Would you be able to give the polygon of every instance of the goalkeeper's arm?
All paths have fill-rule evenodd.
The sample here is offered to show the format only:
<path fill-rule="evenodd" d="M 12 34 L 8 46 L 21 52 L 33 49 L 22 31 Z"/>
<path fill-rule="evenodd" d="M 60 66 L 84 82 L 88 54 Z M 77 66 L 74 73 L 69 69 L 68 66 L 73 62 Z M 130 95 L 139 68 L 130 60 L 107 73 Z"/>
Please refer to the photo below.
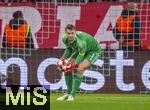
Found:
<path fill-rule="evenodd" d="M 72 49 L 70 47 L 66 47 L 65 51 L 64 52 L 62 57 L 66 59 L 70 57 L 72 53 Z"/>

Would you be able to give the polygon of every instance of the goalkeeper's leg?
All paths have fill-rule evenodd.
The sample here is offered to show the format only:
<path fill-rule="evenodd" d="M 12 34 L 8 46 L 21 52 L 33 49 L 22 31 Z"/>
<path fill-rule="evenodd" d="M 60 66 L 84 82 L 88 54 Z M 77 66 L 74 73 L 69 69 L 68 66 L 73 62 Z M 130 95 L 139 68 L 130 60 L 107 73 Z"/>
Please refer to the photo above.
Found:
<path fill-rule="evenodd" d="M 59 101 L 62 101 L 68 98 L 68 97 L 72 90 L 72 88 L 73 76 L 72 72 L 68 74 L 65 74 L 65 80 L 67 88 L 67 93 L 62 96 L 56 99 Z M 74 59 L 70 59 L 70 63 L 73 64 L 74 63 Z"/>
<path fill-rule="evenodd" d="M 85 60 L 82 62 L 81 63 L 78 68 L 78 70 L 77 68 L 74 72 L 75 76 L 74 80 L 73 78 L 72 90 L 70 94 L 72 97 L 74 97 L 76 92 L 79 88 L 83 79 L 83 74 L 85 70 L 89 67 L 90 67 L 91 64 L 86 60 Z M 68 100 L 73 100 L 73 98 L 70 99 L 68 97 Z"/>
<path fill-rule="evenodd" d="M 72 88 L 72 79 L 73 81 L 72 77 L 72 73 L 67 74 L 69 75 L 65 75 L 65 80 L 67 87 L 67 93 L 62 96 L 56 99 L 59 101 L 61 101 L 66 100 L 71 92 Z"/>
<path fill-rule="evenodd" d="M 86 55 L 84 60 L 79 64 L 77 71 L 76 70 L 74 74 L 77 76 L 73 79 L 73 81 L 72 90 L 70 94 L 71 96 L 71 98 L 69 99 L 69 97 L 68 96 L 68 100 L 74 100 L 73 99 L 73 97 L 74 97 L 76 92 L 79 88 L 81 84 L 83 78 L 83 74 L 85 70 L 91 66 L 91 64 L 93 64 L 100 56 L 99 50 L 98 52 L 92 52 Z"/>
<path fill-rule="evenodd" d="M 72 73 L 67 74 L 69 75 L 65 75 L 65 80 L 67 87 L 67 94 L 70 94 L 72 89 L 72 84 L 73 78 Z"/>
<path fill-rule="evenodd" d="M 65 80 L 67 87 L 67 94 L 70 94 L 72 90 L 73 76 L 72 72 L 67 75 L 65 73 Z M 72 64 L 74 64 L 75 61 L 74 58 L 71 58 L 69 62 Z"/>

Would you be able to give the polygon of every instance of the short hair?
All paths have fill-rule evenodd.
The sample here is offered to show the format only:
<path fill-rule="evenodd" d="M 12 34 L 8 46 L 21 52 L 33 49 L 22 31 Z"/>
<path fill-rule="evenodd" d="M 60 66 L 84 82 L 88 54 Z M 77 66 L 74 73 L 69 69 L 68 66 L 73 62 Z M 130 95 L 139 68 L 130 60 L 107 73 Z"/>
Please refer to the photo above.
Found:
<path fill-rule="evenodd" d="M 13 13 L 13 17 L 16 19 L 21 17 L 22 18 L 23 18 L 23 14 L 22 11 L 17 11 Z"/>
<path fill-rule="evenodd" d="M 76 30 L 76 27 L 74 25 L 70 24 L 68 24 L 65 28 L 65 32 L 67 29 L 72 30 Z"/>

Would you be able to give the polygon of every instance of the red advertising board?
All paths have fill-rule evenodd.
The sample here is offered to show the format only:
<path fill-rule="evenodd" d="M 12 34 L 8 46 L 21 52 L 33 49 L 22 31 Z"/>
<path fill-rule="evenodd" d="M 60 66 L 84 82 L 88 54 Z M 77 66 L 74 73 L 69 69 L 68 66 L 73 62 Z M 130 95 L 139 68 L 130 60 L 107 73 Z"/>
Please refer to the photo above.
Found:
<path fill-rule="evenodd" d="M 64 31 L 64 28 L 66 24 L 71 23 L 76 25 L 78 30 L 87 32 L 88 33 L 94 36 L 99 42 L 103 41 L 107 41 L 111 40 L 116 41 L 116 40 L 113 35 L 112 31 L 115 25 L 117 17 L 120 16 L 121 13 L 123 9 L 127 4 L 128 3 L 104 3 L 106 2 L 98 3 L 91 3 L 76 5 L 70 4 L 64 5 L 66 4 L 58 4 L 48 3 L 40 2 L 42 3 L 32 4 L 23 4 L 17 5 L 13 4 L 10 6 L 4 6 L 0 7 L 1 15 L 0 14 L 0 19 L 2 19 L 2 22 L 1 37 L 3 37 L 4 28 L 6 23 L 8 23 L 11 18 L 13 13 L 18 10 L 22 11 L 27 22 L 31 27 L 33 36 L 34 37 L 34 41 L 36 45 L 35 47 L 38 48 L 64 48 L 63 44 L 61 42 L 60 38 Z M 145 3 L 139 4 L 141 3 L 138 4 L 139 8 L 139 16 L 141 20 L 142 24 L 142 29 L 141 36 L 144 40 L 143 39 L 144 48 L 148 47 L 150 43 L 149 39 L 150 35 L 149 23 L 148 21 L 150 20 L 149 13 L 150 13 L 149 9 L 150 3 Z"/>

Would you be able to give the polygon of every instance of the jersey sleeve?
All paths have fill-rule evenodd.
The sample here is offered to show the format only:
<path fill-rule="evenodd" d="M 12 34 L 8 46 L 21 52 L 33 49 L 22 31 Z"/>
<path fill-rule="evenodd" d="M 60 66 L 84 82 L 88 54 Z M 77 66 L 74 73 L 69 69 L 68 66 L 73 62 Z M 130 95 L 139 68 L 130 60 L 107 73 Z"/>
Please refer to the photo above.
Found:
<path fill-rule="evenodd" d="M 72 49 L 67 45 L 67 40 L 66 36 L 63 36 L 62 38 L 62 42 L 63 42 L 66 48 L 64 52 L 62 57 L 64 58 L 68 58 L 71 54 L 72 53 Z"/>
<path fill-rule="evenodd" d="M 62 57 L 65 58 L 69 58 L 70 55 L 71 57 L 72 49 L 68 48 L 66 48 L 64 52 Z"/>
<path fill-rule="evenodd" d="M 79 64 L 83 61 L 87 47 L 86 44 L 86 42 L 79 42 L 79 43 L 78 47 L 79 45 L 78 52 L 79 53 L 75 61 L 77 65 L 78 64 Z"/>

